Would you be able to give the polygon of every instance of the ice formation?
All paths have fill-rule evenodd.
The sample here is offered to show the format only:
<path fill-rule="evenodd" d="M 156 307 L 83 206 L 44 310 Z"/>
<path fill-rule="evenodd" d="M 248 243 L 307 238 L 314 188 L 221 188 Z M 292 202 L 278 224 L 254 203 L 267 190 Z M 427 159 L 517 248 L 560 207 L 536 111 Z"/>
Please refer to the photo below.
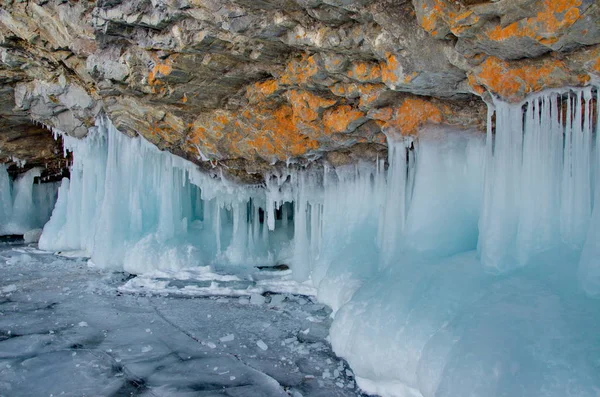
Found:
<path fill-rule="evenodd" d="M 257 187 L 244 187 L 214 179 L 198 171 L 192 163 L 160 150 L 141 138 L 130 138 L 118 132 L 108 120 L 100 119 L 95 129 L 83 140 L 64 136 L 64 147 L 75 154 L 70 179 L 63 180 L 55 210 L 40 240 L 40 248 L 50 250 L 81 250 L 87 252 L 96 264 L 104 267 L 121 268 L 137 273 L 155 269 L 174 269 L 218 263 L 254 265 L 272 263 L 278 256 L 280 251 L 269 247 L 285 247 L 285 244 L 274 244 L 279 240 L 288 240 L 279 230 L 269 230 L 267 223 L 260 221 L 259 203 L 265 208 L 265 192 Z M 269 224 L 282 223 L 273 219 Z"/>
<path fill-rule="evenodd" d="M 54 250 L 85 250 L 97 265 L 120 268 L 136 273 L 206 265 L 247 266 L 284 263 L 291 266 L 295 281 L 318 287 L 318 297 L 335 310 L 331 339 L 335 352 L 348 360 L 364 390 L 386 396 L 593 396 L 600 387 L 600 342 L 595 331 L 600 325 L 600 304 L 589 296 L 600 295 L 600 157 L 598 153 L 598 89 L 586 88 L 539 94 L 518 105 L 497 101 L 490 106 L 487 136 L 444 128 L 425 128 L 417 139 L 389 137 L 389 159 L 334 169 L 310 169 L 266 177 L 266 187 L 243 187 L 201 174 L 192 164 L 159 150 L 140 138 L 132 139 L 117 132 L 107 119 L 99 120 L 95 131 L 82 141 L 65 137 L 65 146 L 75 154 L 71 180 L 64 180 L 52 218 L 45 227 L 39 247 Z"/>
<path fill-rule="evenodd" d="M 0 164 L 0 235 L 22 235 L 29 231 L 42 228 L 50 217 L 56 201 L 58 184 L 54 183 L 34 183 L 35 178 L 40 176 L 41 169 L 35 167 L 21 175 L 13 182 L 10 177 L 4 164 Z"/>

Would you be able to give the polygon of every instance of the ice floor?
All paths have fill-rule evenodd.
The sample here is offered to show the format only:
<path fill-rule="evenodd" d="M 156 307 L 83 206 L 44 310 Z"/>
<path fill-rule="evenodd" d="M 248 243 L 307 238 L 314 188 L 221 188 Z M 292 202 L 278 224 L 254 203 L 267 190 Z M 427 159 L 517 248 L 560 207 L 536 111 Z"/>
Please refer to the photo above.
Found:
<path fill-rule="evenodd" d="M 61 257 L 39 251 L 35 247 L 3 241 L 0 247 L 0 396 L 209 396 L 262 397 L 277 396 L 312 397 L 360 396 L 351 371 L 344 362 L 335 356 L 325 339 L 330 325 L 329 309 L 306 296 L 287 294 L 257 294 L 268 290 L 263 279 L 256 281 L 253 287 L 246 278 L 222 279 L 218 284 L 253 292 L 236 297 L 225 297 L 226 289 L 218 289 L 208 274 L 199 275 L 180 273 L 178 280 L 167 280 L 165 273 L 137 280 L 123 273 L 110 273 L 89 266 L 87 260 Z M 217 296 L 210 296 L 211 286 Z M 272 277 L 266 274 L 267 284 Z"/>

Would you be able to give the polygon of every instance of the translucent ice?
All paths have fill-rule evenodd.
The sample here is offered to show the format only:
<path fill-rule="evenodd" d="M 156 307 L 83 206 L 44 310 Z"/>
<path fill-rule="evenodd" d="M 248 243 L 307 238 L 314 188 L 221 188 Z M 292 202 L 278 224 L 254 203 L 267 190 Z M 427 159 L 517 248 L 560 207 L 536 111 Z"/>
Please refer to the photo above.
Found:
<path fill-rule="evenodd" d="M 86 250 L 96 264 L 142 273 L 158 269 L 167 273 L 191 266 L 219 266 L 231 269 L 256 265 L 289 267 L 296 286 L 318 291 L 318 298 L 332 307 L 336 316 L 329 336 L 336 352 L 348 360 L 362 389 L 385 396 L 453 397 L 458 396 L 594 396 L 600 388 L 600 374 L 598 370 L 600 311 L 598 301 L 591 298 L 600 294 L 600 157 L 598 153 L 598 89 L 585 88 L 543 93 L 517 105 L 497 101 L 489 108 L 487 138 L 475 132 L 425 127 L 416 138 L 389 138 L 389 158 L 343 167 L 289 171 L 265 176 L 265 187 L 241 186 L 200 173 L 193 164 L 161 151 L 139 138 L 130 138 L 117 132 L 108 120 L 99 120 L 96 130 L 82 141 L 64 137 L 67 148 L 75 153 L 71 180 L 63 181 L 56 207 L 40 241 L 40 247 L 55 250 Z M 220 290 L 213 284 L 205 290 Z M 240 294 L 228 288 L 228 295 Z"/>
<path fill-rule="evenodd" d="M 41 228 L 48 220 L 56 201 L 58 184 L 54 183 L 48 183 L 40 184 L 34 183 L 35 178 L 40 176 L 41 169 L 37 168 L 32 169 L 22 174 L 14 181 L 12 181 L 4 164 L 0 164 L 0 235 L 14 234 L 18 235 L 22 235 L 31 230 Z"/>

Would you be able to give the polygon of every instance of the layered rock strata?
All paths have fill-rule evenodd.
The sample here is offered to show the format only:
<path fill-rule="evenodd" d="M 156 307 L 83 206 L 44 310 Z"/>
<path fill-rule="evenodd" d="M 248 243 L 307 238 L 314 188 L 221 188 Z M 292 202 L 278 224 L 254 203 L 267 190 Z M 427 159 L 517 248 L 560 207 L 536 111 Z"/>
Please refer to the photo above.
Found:
<path fill-rule="evenodd" d="M 246 1 L 182 0 L 16 1 L 4 0 L 0 12 L 0 146 L 4 161 L 14 156 L 32 163 L 59 161 L 61 150 L 37 124 L 78 137 L 84 136 L 100 114 L 106 114 L 121 132 L 131 135 L 139 134 L 159 147 L 193 161 L 204 169 L 250 183 L 260 182 L 264 174 L 291 163 L 304 164 L 322 159 L 336 165 L 379 156 L 386 150 L 386 134 L 414 135 L 426 124 L 450 125 L 467 129 L 484 130 L 490 94 L 515 103 L 532 93 L 554 87 L 587 85 L 600 74 L 600 7 L 596 0 L 412 0 L 328 0 Z"/>

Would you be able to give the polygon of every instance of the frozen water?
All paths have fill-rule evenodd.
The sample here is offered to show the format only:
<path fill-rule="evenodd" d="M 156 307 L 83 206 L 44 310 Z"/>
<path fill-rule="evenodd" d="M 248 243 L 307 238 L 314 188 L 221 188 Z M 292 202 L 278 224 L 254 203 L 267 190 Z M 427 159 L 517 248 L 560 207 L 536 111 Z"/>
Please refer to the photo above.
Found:
<path fill-rule="evenodd" d="M 462 155 L 453 144 L 436 144 L 431 149 L 437 152 L 426 161 L 418 162 L 428 152 L 422 141 L 418 147 L 414 185 L 400 179 L 401 184 L 413 192 L 403 227 L 389 229 L 402 231 L 402 238 L 395 238 L 398 252 L 384 262 L 384 269 L 346 288 L 356 291 L 337 312 L 331 330 L 331 340 L 335 351 L 349 361 L 363 390 L 387 396 L 594 396 L 600 388 L 600 373 L 596 364 L 600 351 L 600 340 L 594 331 L 600 324 L 600 304 L 588 296 L 600 292 L 599 207 L 592 200 L 597 197 L 598 156 L 595 152 L 598 127 L 593 125 L 592 98 L 598 92 L 588 88 L 564 93 L 547 93 L 515 106 L 497 102 L 491 112 L 485 155 L 474 145 Z M 397 221 L 402 225 L 401 216 L 382 222 Z M 495 113 L 495 131 L 490 121 Z M 431 227 L 427 234 L 417 231 Z M 409 226 L 412 218 L 417 228 Z"/>
<path fill-rule="evenodd" d="M 384 396 L 450 397 L 461 396 L 595 396 L 600 388 L 600 341 L 595 331 L 600 325 L 600 304 L 592 298 L 600 294 L 600 157 L 598 153 L 598 90 L 590 87 L 541 94 L 517 105 L 497 101 L 490 106 L 487 138 L 471 132 L 425 127 L 417 139 L 388 137 L 389 159 L 332 169 L 308 169 L 265 176 L 265 187 L 239 186 L 201 173 L 190 163 L 160 151 L 140 138 L 131 139 L 117 132 L 108 120 L 99 120 L 96 130 L 83 141 L 65 137 L 66 147 L 74 152 L 72 179 L 63 181 L 52 219 L 46 225 L 39 244 L 42 249 L 84 251 L 96 265 L 140 274 L 116 288 L 122 294 L 146 293 L 179 297 L 222 296 L 216 303 L 230 305 L 232 301 L 250 311 L 281 307 L 262 299 L 268 292 L 312 294 L 332 308 L 334 317 L 329 337 L 335 352 L 349 361 L 360 388 Z M 235 332 L 234 343 L 252 350 L 259 357 L 282 345 L 261 335 L 244 341 L 230 325 L 200 343 L 208 349 L 219 350 L 224 332 Z M 327 328 L 309 320 L 294 337 L 305 343 L 325 338 Z M 310 366 L 310 362 L 296 361 L 303 372 L 323 381 L 332 377 L 336 368 Z M 282 339 L 283 346 L 293 345 L 295 354 L 308 355 L 306 346 Z M 10 257 L 11 264 L 28 262 Z M 259 319 L 247 318 L 258 327 Z"/>
<path fill-rule="evenodd" d="M 22 235 L 34 229 L 41 229 L 49 219 L 56 201 L 58 184 L 54 183 L 34 184 L 34 179 L 40 176 L 41 169 L 37 168 L 32 169 L 19 176 L 15 181 L 11 180 L 5 164 L 0 164 L 0 235 Z M 30 232 L 30 237 L 35 237 Z"/>
<path fill-rule="evenodd" d="M 259 208 L 265 208 L 265 190 L 254 187 L 244 187 L 213 179 L 199 172 L 193 164 L 158 149 L 140 138 L 130 138 L 116 131 L 109 121 L 102 119 L 84 140 L 64 136 L 64 146 L 75 154 L 70 180 L 63 180 L 55 210 L 40 240 L 40 247 L 47 250 L 61 251 L 72 250 L 85 251 L 95 264 L 103 267 L 118 268 L 137 273 L 158 269 L 174 270 L 186 267 L 225 263 L 239 265 L 269 264 L 278 260 L 287 240 L 283 230 L 272 231 L 259 220 Z"/>
<path fill-rule="evenodd" d="M 3 276 L 0 282 L 0 395 L 13 396 L 63 395 L 125 396 L 134 395 L 188 396 L 192 395 L 267 396 L 285 397 L 295 393 L 300 396 L 359 396 L 353 376 L 343 373 L 333 379 L 318 380 L 312 375 L 316 367 L 334 369 L 348 367 L 333 354 L 324 339 L 301 343 L 294 336 L 307 325 L 306 317 L 319 316 L 326 319 L 329 312 L 323 306 L 303 297 L 285 295 L 281 307 L 242 305 L 234 301 L 224 303 L 208 298 L 181 298 L 157 295 L 144 291 L 137 293 L 119 293 L 118 288 L 128 278 L 123 274 L 89 269 L 84 260 L 64 258 L 42 253 L 32 248 L 12 245 L 0 245 L 0 266 Z M 24 252 L 28 252 L 28 261 L 10 261 Z M 265 350 L 256 344 L 261 342 L 269 347 Z M 336 383 L 342 383 L 345 387 L 341 390 Z M 291 337 L 293 342 L 281 344 Z"/>

